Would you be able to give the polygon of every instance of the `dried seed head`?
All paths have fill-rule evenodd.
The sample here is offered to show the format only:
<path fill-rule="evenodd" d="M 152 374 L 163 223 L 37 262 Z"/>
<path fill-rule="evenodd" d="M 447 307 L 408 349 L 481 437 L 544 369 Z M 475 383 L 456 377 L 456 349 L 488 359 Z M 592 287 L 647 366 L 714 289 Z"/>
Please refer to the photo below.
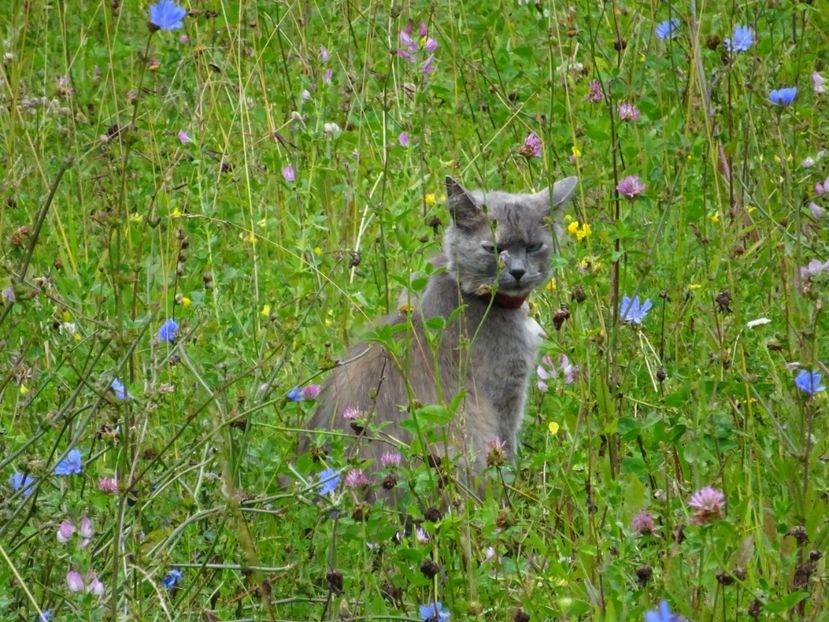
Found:
<path fill-rule="evenodd" d="M 343 592 L 343 574 L 336 570 L 330 570 L 326 576 L 328 587 L 331 593 L 339 595 Z"/>
<path fill-rule="evenodd" d="M 427 579 L 432 579 L 440 572 L 440 568 L 432 559 L 428 558 L 423 561 L 420 568 L 421 572 Z"/>
<path fill-rule="evenodd" d="M 435 523 L 439 521 L 442 517 L 442 513 L 439 509 L 435 507 L 430 507 L 432 508 L 427 509 L 424 514 L 424 518 L 428 521 Z"/>
<path fill-rule="evenodd" d="M 640 565 L 636 570 L 639 585 L 643 587 L 647 585 L 652 576 L 653 572 L 651 566 L 647 565 Z"/>

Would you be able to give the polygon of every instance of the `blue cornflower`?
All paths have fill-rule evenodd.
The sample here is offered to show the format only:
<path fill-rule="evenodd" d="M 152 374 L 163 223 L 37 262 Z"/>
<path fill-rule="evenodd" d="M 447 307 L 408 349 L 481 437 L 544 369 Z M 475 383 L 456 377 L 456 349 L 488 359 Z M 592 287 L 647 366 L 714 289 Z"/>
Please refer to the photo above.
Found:
<path fill-rule="evenodd" d="M 299 386 L 295 386 L 287 395 L 288 400 L 296 402 L 302 401 L 304 399 L 302 395 L 302 391 Z"/>
<path fill-rule="evenodd" d="M 318 475 L 320 483 L 319 494 L 323 496 L 328 495 L 336 491 L 340 483 L 340 475 L 336 469 L 324 469 Z"/>
<path fill-rule="evenodd" d="M 666 601 L 661 601 L 659 605 L 658 611 L 650 610 L 645 614 L 645 622 L 679 622 L 683 619 L 679 615 L 671 612 Z"/>
<path fill-rule="evenodd" d="M 44 610 L 41 615 L 38 616 L 38 622 L 46 622 L 52 618 L 52 612 L 49 610 Z"/>
<path fill-rule="evenodd" d="M 158 334 L 159 339 L 172 343 L 175 339 L 180 325 L 172 319 L 168 319 L 163 323 L 159 329 Z"/>
<path fill-rule="evenodd" d="M 110 387 L 114 391 L 115 395 L 118 400 L 123 400 L 127 398 L 127 393 L 125 387 L 119 378 L 114 378 L 111 383 Z"/>
<path fill-rule="evenodd" d="M 676 30 L 680 25 L 680 20 L 677 18 L 672 18 L 659 23 L 656 27 L 655 32 L 659 39 L 664 40 L 672 37 L 676 34 Z"/>
<path fill-rule="evenodd" d="M 172 0 L 161 0 L 155 4 L 150 6 L 150 21 L 151 25 L 158 29 L 167 31 L 179 29 L 183 27 L 182 19 L 186 16 L 187 12 L 184 8 L 178 5 Z"/>
<path fill-rule="evenodd" d="M 637 324 L 641 324 L 642 321 L 646 316 L 652 305 L 651 301 L 647 298 L 641 305 L 637 294 L 632 300 L 627 296 L 623 297 L 620 307 L 620 314 L 623 321 Z"/>
<path fill-rule="evenodd" d="M 448 611 L 444 611 L 441 602 L 423 604 L 419 606 L 419 612 L 421 617 L 424 622 L 442 622 L 447 621 L 451 614 Z"/>
<path fill-rule="evenodd" d="M 24 474 L 20 472 L 14 472 L 10 478 L 10 484 L 13 491 L 18 491 L 22 489 L 22 496 L 25 498 L 29 497 L 35 484 L 35 480 L 32 476 Z"/>
<path fill-rule="evenodd" d="M 169 590 L 172 590 L 179 582 L 182 578 L 182 573 L 178 568 L 173 568 L 161 581 L 164 586 Z"/>
<path fill-rule="evenodd" d="M 753 31 L 747 26 L 736 25 L 732 37 L 724 39 L 724 43 L 728 52 L 746 52 L 752 45 L 754 41 L 753 36 Z"/>
<path fill-rule="evenodd" d="M 54 474 L 62 476 L 76 474 L 80 474 L 82 471 L 82 459 L 80 449 L 71 449 L 65 458 L 57 463 L 54 469 Z"/>
<path fill-rule="evenodd" d="M 826 387 L 820 384 L 822 379 L 822 374 L 815 372 L 811 372 L 804 369 L 799 373 L 795 379 L 796 386 L 803 392 L 811 396 L 821 391 L 826 390 Z"/>
<path fill-rule="evenodd" d="M 791 104 L 797 95 L 797 87 L 785 87 L 783 88 L 770 91 L 769 98 L 775 105 L 787 106 Z"/>

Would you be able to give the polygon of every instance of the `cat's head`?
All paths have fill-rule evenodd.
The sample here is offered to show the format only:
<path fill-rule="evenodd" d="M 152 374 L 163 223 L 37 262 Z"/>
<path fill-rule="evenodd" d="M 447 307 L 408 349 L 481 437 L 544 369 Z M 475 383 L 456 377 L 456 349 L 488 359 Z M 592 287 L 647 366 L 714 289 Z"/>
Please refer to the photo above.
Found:
<path fill-rule="evenodd" d="M 444 252 L 448 260 L 448 270 L 455 276 L 464 292 L 482 294 L 491 290 L 493 285 L 498 292 L 514 297 L 524 297 L 533 289 L 547 282 L 551 276 L 551 255 L 553 251 L 555 211 L 571 197 L 577 185 L 577 177 L 569 177 L 555 183 L 552 187 L 533 194 L 514 194 L 498 191 L 466 191 L 454 178 L 446 177 L 448 203 L 453 222 L 444 235 Z"/>

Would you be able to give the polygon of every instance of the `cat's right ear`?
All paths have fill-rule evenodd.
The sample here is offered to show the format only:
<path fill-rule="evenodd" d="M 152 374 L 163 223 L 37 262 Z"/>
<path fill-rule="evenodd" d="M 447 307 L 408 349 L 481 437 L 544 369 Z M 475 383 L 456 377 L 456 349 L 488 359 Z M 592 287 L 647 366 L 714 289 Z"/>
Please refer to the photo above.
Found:
<path fill-rule="evenodd" d="M 465 189 L 455 179 L 450 176 L 446 176 L 445 180 L 449 209 L 454 223 L 458 228 L 470 230 L 476 228 L 485 222 L 485 218 L 480 208 Z"/>

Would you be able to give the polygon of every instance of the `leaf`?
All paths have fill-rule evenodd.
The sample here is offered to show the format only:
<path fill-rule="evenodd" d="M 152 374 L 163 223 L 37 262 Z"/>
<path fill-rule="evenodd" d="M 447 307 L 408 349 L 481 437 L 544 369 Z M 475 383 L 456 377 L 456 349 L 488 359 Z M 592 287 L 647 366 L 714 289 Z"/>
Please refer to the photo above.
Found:
<path fill-rule="evenodd" d="M 802 601 L 808 598 L 809 594 L 805 592 L 792 592 L 783 598 L 768 604 L 764 605 L 763 610 L 768 613 L 782 613 L 789 610 Z"/>

